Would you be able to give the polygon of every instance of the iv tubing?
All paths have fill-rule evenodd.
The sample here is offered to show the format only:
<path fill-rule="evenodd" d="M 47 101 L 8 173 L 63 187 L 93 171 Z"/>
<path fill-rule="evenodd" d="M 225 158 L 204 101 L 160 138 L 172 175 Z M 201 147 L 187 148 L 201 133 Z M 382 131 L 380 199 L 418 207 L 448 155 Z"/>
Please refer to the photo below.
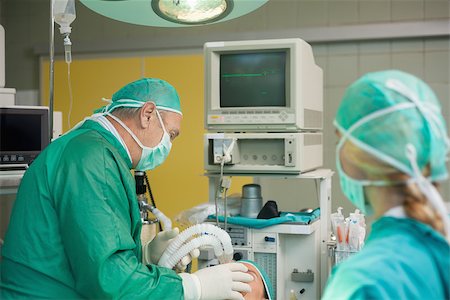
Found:
<path fill-rule="evenodd" d="M 73 105 L 73 96 L 71 80 L 70 65 L 70 61 L 68 64 L 67 62 L 68 80 L 69 98 L 69 103 L 68 122 L 68 131 L 71 127 L 71 117 Z"/>
<path fill-rule="evenodd" d="M 224 229 L 226 232 L 227 228 L 227 190 L 229 189 L 225 189 L 224 196 Z"/>
<path fill-rule="evenodd" d="M 221 162 L 221 174 L 219 178 L 217 189 L 216 189 L 214 201 L 215 201 L 216 220 L 216 226 L 219 226 L 219 221 L 218 206 L 218 202 L 219 192 L 221 188 L 223 175 L 223 162 Z"/>
<path fill-rule="evenodd" d="M 182 232 L 171 242 L 162 255 L 160 261 L 165 262 L 177 252 L 182 246 L 186 241 L 195 235 L 204 235 L 206 234 L 215 236 L 221 243 L 223 248 L 226 255 L 233 255 L 233 249 L 230 236 L 226 232 L 220 228 L 211 224 L 198 224 L 188 228 Z"/>

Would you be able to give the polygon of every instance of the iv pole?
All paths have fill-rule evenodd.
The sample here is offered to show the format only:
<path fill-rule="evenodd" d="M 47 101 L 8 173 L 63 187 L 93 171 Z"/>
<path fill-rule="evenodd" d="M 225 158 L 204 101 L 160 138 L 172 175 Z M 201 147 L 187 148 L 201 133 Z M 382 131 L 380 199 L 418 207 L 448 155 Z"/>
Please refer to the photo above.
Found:
<path fill-rule="evenodd" d="M 54 17 L 53 13 L 54 7 L 54 0 L 50 0 L 50 46 L 49 44 L 50 50 L 50 72 L 49 87 L 50 85 L 49 92 L 49 142 L 51 142 L 53 135 L 53 121 L 54 99 Z"/>

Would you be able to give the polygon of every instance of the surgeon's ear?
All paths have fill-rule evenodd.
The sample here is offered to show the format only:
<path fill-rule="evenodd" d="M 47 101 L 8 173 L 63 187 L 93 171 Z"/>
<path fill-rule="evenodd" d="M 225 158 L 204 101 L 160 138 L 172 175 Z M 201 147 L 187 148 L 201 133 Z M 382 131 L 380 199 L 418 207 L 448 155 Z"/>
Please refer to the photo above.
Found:
<path fill-rule="evenodd" d="M 140 125 L 144 128 L 150 127 L 149 126 L 153 117 L 154 119 L 156 106 L 153 102 L 146 102 L 140 111 Z"/>

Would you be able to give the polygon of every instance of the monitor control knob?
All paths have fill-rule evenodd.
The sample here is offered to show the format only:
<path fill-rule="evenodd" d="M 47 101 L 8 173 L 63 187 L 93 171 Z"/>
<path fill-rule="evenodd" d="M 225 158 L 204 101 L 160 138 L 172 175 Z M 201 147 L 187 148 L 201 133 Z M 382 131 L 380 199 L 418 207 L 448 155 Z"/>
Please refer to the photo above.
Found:
<path fill-rule="evenodd" d="M 233 260 L 238 261 L 242 259 L 243 257 L 242 253 L 238 252 L 237 252 L 233 254 Z"/>

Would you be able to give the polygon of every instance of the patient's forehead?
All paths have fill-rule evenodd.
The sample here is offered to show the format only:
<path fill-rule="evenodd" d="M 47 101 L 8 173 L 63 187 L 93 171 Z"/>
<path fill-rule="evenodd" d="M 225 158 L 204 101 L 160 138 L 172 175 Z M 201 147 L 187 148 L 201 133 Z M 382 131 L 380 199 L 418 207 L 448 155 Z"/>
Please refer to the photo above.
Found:
<path fill-rule="evenodd" d="M 246 262 L 241 262 L 248 268 L 248 272 L 251 272 L 256 274 L 257 278 L 257 279 L 261 279 L 262 281 L 262 278 L 259 271 L 258 270 L 253 264 Z"/>
<path fill-rule="evenodd" d="M 259 273 L 254 265 L 247 262 L 243 262 L 244 265 L 251 271 Z"/>
<path fill-rule="evenodd" d="M 265 289 L 262 277 L 261 277 L 260 273 L 256 267 L 252 264 L 247 262 L 242 262 L 248 269 L 248 273 L 251 273 L 255 278 L 256 279 L 249 283 L 252 289 L 252 291 L 253 292 L 244 294 L 244 299 L 247 300 L 259 300 L 266 299 L 265 294 Z"/>

